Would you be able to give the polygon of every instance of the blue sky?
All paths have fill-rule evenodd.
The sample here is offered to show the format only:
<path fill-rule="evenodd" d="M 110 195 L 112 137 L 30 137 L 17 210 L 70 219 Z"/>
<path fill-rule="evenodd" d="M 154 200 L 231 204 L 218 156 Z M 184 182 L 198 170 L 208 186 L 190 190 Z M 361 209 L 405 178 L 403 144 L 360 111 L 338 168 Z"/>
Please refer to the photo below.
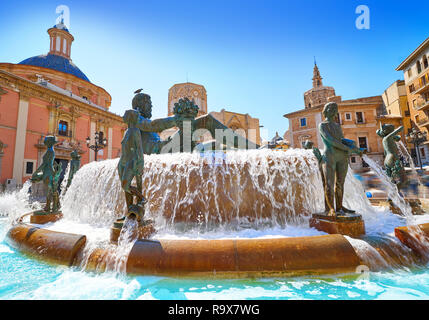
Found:
<path fill-rule="evenodd" d="M 94 83 L 106 89 L 113 96 L 111 111 L 121 115 L 130 105 L 134 90 L 142 88 L 151 95 L 154 106 L 153 117 L 167 116 L 168 89 L 174 84 L 188 81 L 204 85 L 208 92 L 208 111 L 218 111 L 223 108 L 234 112 L 247 113 L 258 118 L 271 138 L 277 130 L 281 135 L 288 129 L 288 121 L 282 115 L 303 108 L 303 93 L 312 86 L 313 56 L 315 56 L 325 84 L 334 87 L 337 94 L 346 99 L 378 95 L 397 79 L 403 79 L 403 74 L 394 70 L 429 34 L 428 14 L 429 2 L 419 2 L 418 7 L 409 5 L 405 1 L 359 0 L 290 1 L 286 0 L 200 0 L 80 1 L 19 1 L 1 3 L 0 20 L 0 62 L 17 63 L 31 56 L 47 53 L 49 48 L 48 28 L 54 26 L 57 16 L 54 9 L 62 3 L 70 8 L 70 30 L 75 38 L 72 48 L 72 60 Z M 370 30 L 358 30 L 355 25 L 357 5 L 368 5 L 370 12 Z"/>

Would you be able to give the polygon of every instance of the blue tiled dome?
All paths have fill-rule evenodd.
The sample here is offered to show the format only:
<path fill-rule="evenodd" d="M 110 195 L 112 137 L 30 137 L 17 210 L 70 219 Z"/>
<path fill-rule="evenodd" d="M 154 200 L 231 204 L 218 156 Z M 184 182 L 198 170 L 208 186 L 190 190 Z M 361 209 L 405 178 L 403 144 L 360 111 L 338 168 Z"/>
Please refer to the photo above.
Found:
<path fill-rule="evenodd" d="M 53 28 L 61 29 L 62 30 L 66 31 L 70 33 L 66 26 L 64 25 L 63 20 L 62 22 L 53 26 Z"/>
<path fill-rule="evenodd" d="M 28 65 L 42 67 L 47 68 L 66 73 L 73 75 L 77 77 L 86 81 L 90 82 L 86 75 L 75 65 L 68 59 L 57 55 L 49 54 L 44 54 L 46 55 L 41 55 L 29 58 L 19 63 L 19 64 L 24 65 Z"/>

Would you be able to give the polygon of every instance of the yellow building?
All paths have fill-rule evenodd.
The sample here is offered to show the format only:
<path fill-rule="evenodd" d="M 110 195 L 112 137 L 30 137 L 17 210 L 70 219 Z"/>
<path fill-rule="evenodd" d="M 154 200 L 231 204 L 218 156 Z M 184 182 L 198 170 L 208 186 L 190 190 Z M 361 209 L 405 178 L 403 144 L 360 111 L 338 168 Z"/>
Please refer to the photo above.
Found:
<path fill-rule="evenodd" d="M 345 138 L 355 141 L 357 146 L 366 149 L 370 158 L 379 163 L 383 163 L 384 153 L 382 145 L 382 139 L 375 133 L 381 123 L 390 123 L 396 126 L 402 125 L 402 116 L 392 115 L 386 114 L 384 109 L 383 98 L 379 96 L 367 97 L 349 100 L 342 100 L 341 96 L 335 96 L 335 90 L 331 87 L 324 87 L 322 81 L 318 67 L 315 64 L 313 74 L 313 88 L 307 91 L 304 95 L 305 108 L 294 112 L 283 115 L 289 120 L 289 127 L 286 138 L 289 142 L 292 148 L 302 148 L 305 141 L 310 140 L 313 142 L 315 147 L 323 148 L 323 144 L 318 129 L 319 124 L 323 121 L 322 111 L 325 104 L 329 102 L 337 102 L 339 115 L 338 122 L 341 124 Z M 366 166 L 361 157 L 354 155 L 350 157 L 350 165 L 352 169 L 359 170 Z"/>
<path fill-rule="evenodd" d="M 396 69 L 398 71 L 403 71 L 406 91 L 412 124 L 413 126 L 417 126 L 421 131 L 428 132 L 429 128 L 429 36 L 425 41 L 418 46 Z M 428 140 L 420 146 L 420 154 L 423 164 L 429 164 L 429 153 Z M 412 156 L 416 157 L 416 151 L 413 146 L 412 152 Z"/>
<path fill-rule="evenodd" d="M 382 97 L 385 108 L 386 115 L 382 116 L 380 120 L 387 119 L 396 119 L 401 120 L 396 124 L 404 126 L 404 129 L 401 134 L 402 136 L 402 142 L 406 143 L 405 135 L 409 133 L 412 128 L 412 124 L 410 116 L 410 111 L 409 106 L 407 102 L 407 96 L 405 84 L 405 80 L 397 80 L 392 84 L 383 92 Z M 411 149 L 411 145 L 407 145 L 408 149 Z M 382 124 L 384 123 L 382 120 Z"/>

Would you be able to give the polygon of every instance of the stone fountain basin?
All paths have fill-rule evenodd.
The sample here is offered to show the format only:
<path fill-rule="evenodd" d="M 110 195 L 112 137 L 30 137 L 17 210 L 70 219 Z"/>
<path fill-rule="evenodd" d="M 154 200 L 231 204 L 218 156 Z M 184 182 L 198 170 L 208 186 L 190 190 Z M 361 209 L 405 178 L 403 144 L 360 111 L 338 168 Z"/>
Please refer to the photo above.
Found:
<path fill-rule="evenodd" d="M 330 235 L 267 239 L 178 240 L 139 240 L 135 242 L 128 256 L 125 273 L 135 275 L 146 275 L 223 277 L 263 277 L 332 274 L 339 273 L 354 273 L 363 263 L 348 240 L 343 235 L 334 234 Z M 82 266 L 83 253 L 87 236 L 49 230 L 27 223 L 19 223 L 9 230 L 7 237 L 9 244 L 22 252 L 50 263 L 72 266 Z M 429 223 L 417 226 L 397 228 L 396 234 L 401 241 L 415 251 L 428 250 L 426 244 L 429 238 Z M 84 263 L 86 270 L 104 271 L 106 266 L 106 257 L 115 253 L 113 248 L 98 248 L 93 251 Z M 415 236 L 415 229 L 420 230 L 420 236 Z M 415 245 L 417 240 L 420 245 Z"/>

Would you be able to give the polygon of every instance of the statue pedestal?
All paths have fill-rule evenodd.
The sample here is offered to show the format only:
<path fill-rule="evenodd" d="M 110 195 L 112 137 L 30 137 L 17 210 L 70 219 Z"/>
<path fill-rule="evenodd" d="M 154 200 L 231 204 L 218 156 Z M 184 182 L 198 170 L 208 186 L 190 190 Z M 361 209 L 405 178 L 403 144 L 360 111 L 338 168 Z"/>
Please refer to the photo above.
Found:
<path fill-rule="evenodd" d="M 135 230 L 135 234 L 133 234 L 133 238 L 135 238 L 138 240 L 143 239 L 147 239 L 153 234 L 157 231 L 156 230 L 153 225 L 154 224 L 152 220 L 145 220 L 142 226 L 138 227 L 139 228 Z M 116 244 L 118 243 L 119 236 L 123 226 L 124 221 L 122 220 L 116 220 L 111 228 L 110 237 L 110 242 Z"/>
<path fill-rule="evenodd" d="M 346 235 L 352 237 L 359 237 L 365 234 L 365 226 L 363 221 L 361 215 L 355 214 L 344 216 L 337 215 L 337 217 L 333 217 L 322 214 L 313 214 L 309 222 L 310 227 L 313 227 L 318 230 L 331 234 L 339 234 Z"/>
<path fill-rule="evenodd" d="M 63 217 L 62 213 L 60 212 L 51 213 L 49 212 L 45 212 L 44 210 L 40 210 L 32 213 L 30 217 L 30 223 L 39 224 L 44 224 L 57 221 Z"/>

